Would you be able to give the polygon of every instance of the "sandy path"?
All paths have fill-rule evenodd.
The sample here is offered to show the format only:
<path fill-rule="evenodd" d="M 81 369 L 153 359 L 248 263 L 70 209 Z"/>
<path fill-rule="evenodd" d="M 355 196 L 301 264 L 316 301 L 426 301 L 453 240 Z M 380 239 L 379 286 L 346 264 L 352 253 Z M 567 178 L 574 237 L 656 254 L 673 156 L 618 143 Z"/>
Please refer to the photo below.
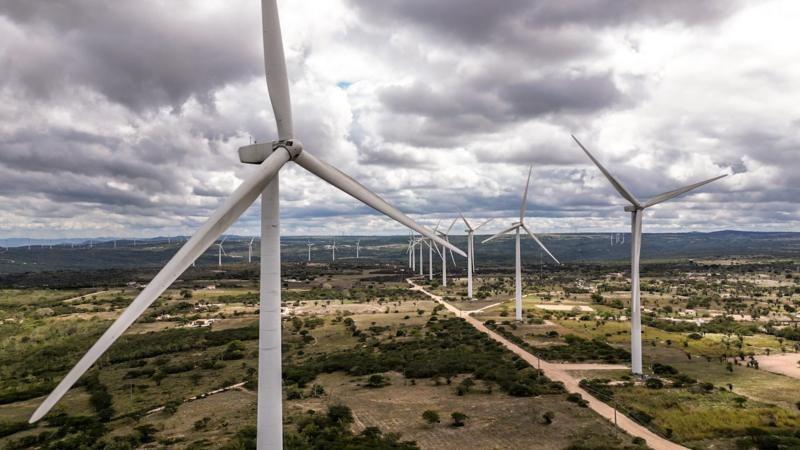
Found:
<path fill-rule="evenodd" d="M 783 353 L 785 354 L 760 355 L 756 357 L 759 367 L 759 369 L 800 379 L 800 357 L 800 353 Z"/>
<path fill-rule="evenodd" d="M 554 364 L 541 360 L 488 328 L 481 322 L 446 302 L 439 296 L 430 293 L 409 279 L 407 282 L 412 285 L 411 289 L 419 291 L 427 295 L 442 305 L 456 316 L 465 320 L 477 329 L 503 345 L 526 361 L 533 367 L 539 367 L 549 379 L 562 382 L 567 392 L 578 393 L 587 401 L 590 408 L 613 423 L 631 435 L 645 439 L 648 445 L 655 450 L 688 450 L 687 448 L 663 438 L 657 435 L 648 429 L 634 422 L 625 415 L 616 413 L 615 409 L 592 396 L 578 385 L 579 380 L 569 374 L 568 370 L 590 370 L 600 366 L 609 366 L 601 364 Z M 625 366 L 616 366 L 615 370 Z M 582 367 L 577 369 L 573 367 Z"/>
<path fill-rule="evenodd" d="M 102 291 L 92 292 L 79 296 L 63 300 L 63 302 L 68 303 L 80 300 L 88 297 L 94 295 L 102 294 L 107 293 L 112 291 L 110 290 L 104 290 Z"/>

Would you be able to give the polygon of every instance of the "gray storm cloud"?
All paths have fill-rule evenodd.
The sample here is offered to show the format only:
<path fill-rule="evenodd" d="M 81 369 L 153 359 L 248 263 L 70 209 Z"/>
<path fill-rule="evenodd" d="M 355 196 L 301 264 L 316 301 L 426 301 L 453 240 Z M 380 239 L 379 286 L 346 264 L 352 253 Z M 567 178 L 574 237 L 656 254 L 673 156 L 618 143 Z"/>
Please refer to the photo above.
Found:
<path fill-rule="evenodd" d="M 549 230 L 572 230 L 588 217 L 606 228 L 624 228 L 614 192 L 568 138 L 575 132 L 636 192 L 643 197 L 721 172 L 736 175 L 664 210 L 648 223 L 649 229 L 798 228 L 798 140 L 792 131 L 800 120 L 788 107 L 776 106 L 774 112 L 731 99 L 776 81 L 797 79 L 788 66 L 777 67 L 755 44 L 747 50 L 766 59 L 707 82 L 716 88 L 689 92 L 692 67 L 704 58 L 684 59 L 678 49 L 702 49 L 711 33 L 720 41 L 703 51 L 735 69 L 736 55 L 720 55 L 729 22 L 756 6 L 739 1 L 571 0 L 556 2 L 510 0 L 498 3 L 475 0 L 336 0 L 311 8 L 307 2 L 280 2 L 285 32 L 297 132 L 308 148 L 348 172 L 404 210 L 429 223 L 462 210 L 478 217 L 511 217 L 517 207 L 527 164 L 535 164 L 530 210 L 532 222 Z M 0 9 L 0 236 L 72 236 L 189 233 L 252 169 L 237 162 L 236 148 L 252 139 L 273 139 L 274 124 L 263 79 L 258 2 L 240 0 L 228 2 L 138 2 L 5 0 Z M 293 167 L 282 172 L 284 232 L 403 232 L 371 211 Z M 236 225 L 238 233 L 256 233 L 258 216 L 257 204 Z M 714 224 L 703 220 L 703 207 L 720 208 Z M 747 219 L 733 213 L 737 210 L 751 211 Z"/>

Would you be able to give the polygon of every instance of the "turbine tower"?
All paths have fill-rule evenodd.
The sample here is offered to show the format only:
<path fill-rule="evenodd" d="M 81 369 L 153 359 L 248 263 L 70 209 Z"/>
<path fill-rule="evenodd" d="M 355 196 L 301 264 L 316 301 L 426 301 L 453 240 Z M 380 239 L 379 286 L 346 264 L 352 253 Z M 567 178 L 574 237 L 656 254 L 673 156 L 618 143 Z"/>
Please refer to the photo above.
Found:
<path fill-rule="evenodd" d="M 356 243 L 356 259 L 359 259 L 360 255 L 360 238 Z"/>
<path fill-rule="evenodd" d="M 511 232 L 515 232 L 515 306 L 515 317 L 517 321 L 522 321 L 522 298 L 521 275 L 521 258 L 520 229 L 524 230 L 556 263 L 561 264 L 535 235 L 529 229 L 524 223 L 524 217 L 526 208 L 527 196 L 532 169 L 531 165 L 529 172 L 520 208 L 519 222 L 514 222 L 511 227 L 498 233 L 481 242 L 486 243 L 498 237 Z"/>
<path fill-rule="evenodd" d="M 480 228 L 492 221 L 493 219 L 491 218 L 474 228 L 471 225 L 461 212 L 459 214 L 466 227 L 467 239 L 467 255 L 468 263 L 467 261 L 468 281 L 468 298 L 473 299 L 473 285 L 474 263 L 474 233 Z"/>
<path fill-rule="evenodd" d="M 335 262 L 335 258 L 336 242 L 334 238 L 332 245 L 331 244 L 332 256 L 332 262 Z"/>
<path fill-rule="evenodd" d="M 44 416 L 97 360 L 191 264 L 195 259 L 201 255 L 261 196 L 261 238 L 259 328 L 257 448 L 281 450 L 283 446 L 282 431 L 281 302 L 279 192 L 279 171 L 290 160 L 325 181 L 385 215 L 466 257 L 464 252 L 420 225 L 352 178 L 331 165 L 316 158 L 294 136 L 289 89 L 276 0 L 261 0 L 264 53 L 267 85 L 277 125 L 278 140 L 247 145 L 238 150 L 241 162 L 257 165 L 248 177 L 222 204 L 201 227 L 179 250 L 59 383 L 31 416 L 30 423 L 36 422 Z"/>
<path fill-rule="evenodd" d="M 419 249 L 419 272 L 420 276 L 424 276 L 424 265 L 423 252 L 423 248 L 424 238 L 421 237 L 418 241 Z"/>
<path fill-rule="evenodd" d="M 251 240 L 248 245 L 248 263 L 251 263 L 252 261 L 252 248 L 255 238 L 256 237 L 252 237 Z"/>
<path fill-rule="evenodd" d="M 632 239 L 631 246 L 631 354 L 632 359 L 631 370 L 634 375 L 642 375 L 641 311 L 639 270 L 642 233 L 642 217 L 645 209 L 683 194 L 726 176 L 722 175 L 703 181 L 660 194 L 644 202 L 640 201 L 623 186 L 581 143 L 573 134 L 573 139 L 598 168 L 622 197 L 631 204 L 623 209 L 631 214 Z"/>
<path fill-rule="evenodd" d="M 447 287 L 447 249 L 443 248 L 440 252 L 437 246 L 437 251 L 440 255 L 442 259 L 442 286 Z M 451 223 L 446 232 L 438 231 L 438 228 L 441 220 L 437 225 L 434 231 L 439 233 L 440 237 L 445 240 L 449 245 L 449 232 L 451 231 L 457 220 L 456 217 Z M 450 255 L 455 267 L 455 260 L 451 251 Z M 463 256 L 467 256 L 464 253 Z"/>
<path fill-rule="evenodd" d="M 307 241 L 308 253 L 308 262 L 312 261 L 311 260 L 311 249 L 313 245 L 310 241 Z"/>

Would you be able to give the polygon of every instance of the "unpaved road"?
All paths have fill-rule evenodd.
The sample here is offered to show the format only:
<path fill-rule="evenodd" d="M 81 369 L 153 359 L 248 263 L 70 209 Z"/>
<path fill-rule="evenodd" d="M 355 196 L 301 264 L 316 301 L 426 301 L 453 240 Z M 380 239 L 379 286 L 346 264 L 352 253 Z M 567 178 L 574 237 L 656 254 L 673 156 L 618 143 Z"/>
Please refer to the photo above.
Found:
<path fill-rule="evenodd" d="M 687 448 L 656 435 L 648 429 L 634 422 L 623 414 L 616 414 L 615 409 L 592 396 L 578 385 L 579 381 L 567 372 L 573 370 L 588 370 L 596 368 L 607 369 L 612 365 L 614 369 L 627 368 L 622 366 L 604 364 L 600 365 L 584 364 L 553 364 L 540 359 L 486 327 L 482 322 L 459 309 L 446 302 L 439 296 L 432 294 L 408 278 L 407 282 L 412 286 L 412 290 L 420 291 L 442 305 L 456 316 L 465 320 L 477 329 L 486 334 L 522 358 L 532 366 L 540 368 L 549 379 L 562 382 L 566 390 L 571 393 L 578 393 L 588 402 L 588 406 L 594 411 L 612 422 L 616 421 L 616 425 L 631 435 L 645 439 L 648 445 L 655 450 L 688 450 Z"/>
<path fill-rule="evenodd" d="M 759 369 L 788 376 L 794 378 L 800 379 L 800 353 L 785 353 L 783 354 L 773 354 L 768 356 L 760 355 L 756 358 L 758 362 Z"/>

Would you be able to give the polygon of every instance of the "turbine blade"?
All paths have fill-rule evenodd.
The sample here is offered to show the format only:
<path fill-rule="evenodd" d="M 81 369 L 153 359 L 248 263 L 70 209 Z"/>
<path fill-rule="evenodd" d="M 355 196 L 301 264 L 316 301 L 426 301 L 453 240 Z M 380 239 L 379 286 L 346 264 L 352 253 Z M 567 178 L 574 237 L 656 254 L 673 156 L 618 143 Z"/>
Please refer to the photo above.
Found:
<path fill-rule="evenodd" d="M 286 150 L 276 150 L 233 193 L 212 215 L 192 237 L 180 249 L 89 350 L 68 373 L 31 416 L 30 423 L 38 421 L 49 411 L 92 365 L 155 300 L 199 257 L 210 247 L 223 232 L 241 216 L 258 197 L 284 164 L 289 161 L 290 156 Z"/>
<path fill-rule="evenodd" d="M 463 256 L 467 256 L 464 252 L 455 246 L 447 242 L 433 232 L 420 225 L 398 210 L 355 180 L 332 166 L 312 156 L 309 152 L 305 150 L 295 158 L 295 162 L 307 170 L 360 201 L 411 229 L 436 241 L 440 244 Z"/>
<path fill-rule="evenodd" d="M 528 229 L 526 225 L 523 224 L 522 227 L 529 235 L 532 239 L 534 239 L 541 248 L 558 264 L 561 264 L 553 255 L 536 236 Z"/>
<path fill-rule="evenodd" d="M 264 57 L 267 85 L 278 131 L 279 139 L 284 140 L 293 138 L 293 124 L 290 93 L 277 4 L 277 0 L 261 0 Z"/>
<path fill-rule="evenodd" d="M 466 226 L 468 230 L 472 230 L 472 229 L 469 223 L 465 217 L 464 218 L 463 213 L 459 212 L 459 215 L 461 219 L 462 219 Z"/>
<path fill-rule="evenodd" d="M 480 228 L 492 221 L 495 218 L 490 218 L 475 228 L 474 229 L 473 231 L 477 231 Z"/>
<path fill-rule="evenodd" d="M 441 223 L 441 219 L 440 218 L 437 222 L 437 224 L 434 229 L 434 233 L 437 232 Z"/>
<path fill-rule="evenodd" d="M 433 246 L 440 258 L 442 257 L 442 254 L 439 248 L 439 246 L 435 243 L 437 242 L 432 242 Z"/>
<path fill-rule="evenodd" d="M 482 243 L 486 243 L 509 232 L 514 230 L 520 225 L 514 225 L 482 241 Z"/>
<path fill-rule="evenodd" d="M 456 222 L 457 222 L 458 218 L 454 218 L 447 230 L 445 234 L 445 235 L 449 234 Z"/>
<path fill-rule="evenodd" d="M 667 192 L 658 195 L 646 201 L 642 206 L 642 208 L 646 208 L 662 202 L 666 201 L 702 186 L 727 176 L 727 173 L 713 178 Z"/>
<path fill-rule="evenodd" d="M 620 195 L 634 205 L 634 206 L 641 207 L 640 202 L 607 170 L 580 142 L 574 135 L 571 135 L 574 140 L 600 170 Z"/>
<path fill-rule="evenodd" d="M 530 180 L 532 172 L 532 164 L 529 169 L 529 172 L 524 192 L 521 204 L 520 211 L 520 222 L 524 221 L 524 216 L 526 208 L 527 197 L 528 193 Z"/>

